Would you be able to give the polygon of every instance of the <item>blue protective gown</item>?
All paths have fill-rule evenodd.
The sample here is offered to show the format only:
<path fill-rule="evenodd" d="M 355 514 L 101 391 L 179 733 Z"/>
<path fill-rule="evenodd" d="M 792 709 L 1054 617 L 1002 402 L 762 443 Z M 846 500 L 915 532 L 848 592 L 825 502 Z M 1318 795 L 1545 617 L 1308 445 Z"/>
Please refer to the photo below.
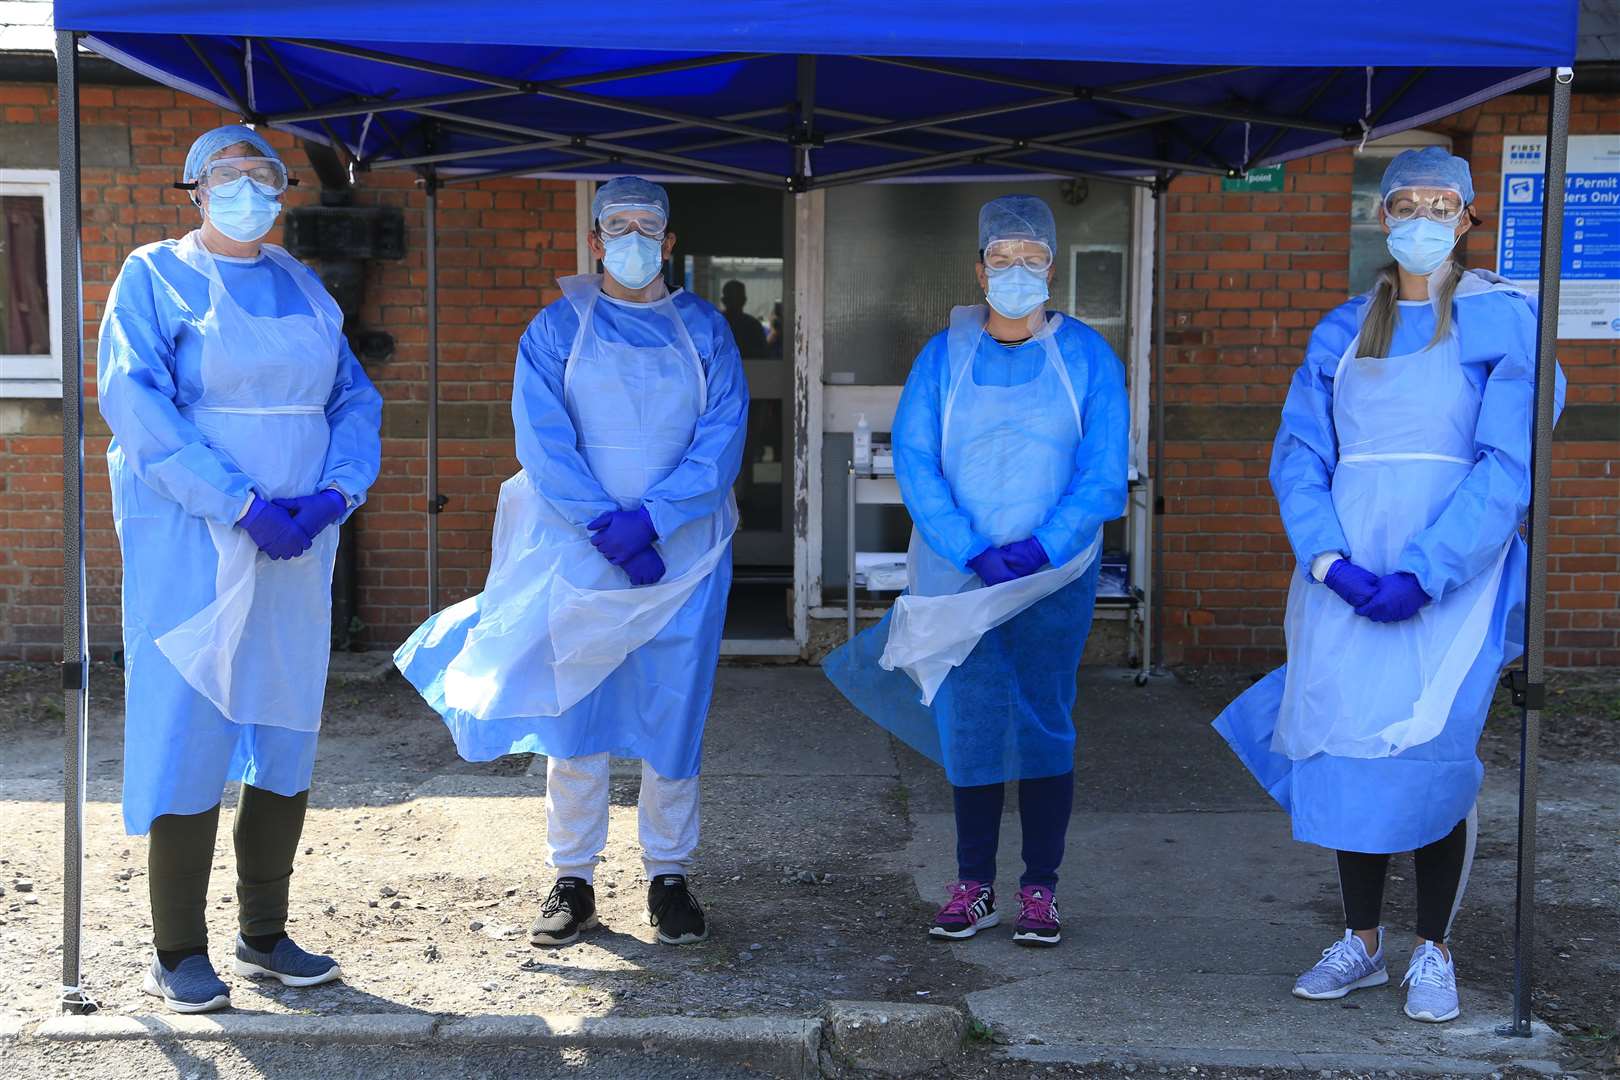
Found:
<path fill-rule="evenodd" d="M 1391 854 L 1414 849 L 1446 836 L 1474 805 L 1484 773 L 1476 748 L 1501 668 L 1522 653 L 1526 551 L 1517 531 L 1529 505 L 1536 323 L 1533 301 L 1515 292 L 1491 291 L 1459 296 L 1452 305 L 1464 376 L 1482 396 L 1474 438 L 1477 461 L 1434 522 L 1409 540 L 1394 570 L 1411 572 L 1436 601 L 1494 565 L 1506 541 L 1511 543 L 1485 644 L 1463 681 L 1440 735 L 1388 757 L 1352 758 L 1323 753 L 1295 761 L 1271 749 L 1287 667 L 1272 672 L 1229 705 L 1213 724 L 1265 789 L 1291 814 L 1294 838 L 1338 850 Z M 1332 311 L 1312 333 L 1304 363 L 1290 384 L 1269 475 L 1300 573 L 1310 580 L 1310 564 L 1321 554 L 1349 551 L 1330 493 L 1338 450 L 1332 415 L 1334 373 L 1359 328 L 1365 297 L 1358 297 Z M 1389 356 L 1404 356 L 1424 349 L 1435 329 L 1435 312 L 1427 302 L 1402 302 Z M 1557 408 L 1561 410 L 1565 382 L 1558 372 Z M 1357 659 L 1348 655 L 1343 662 L 1353 671 Z"/>
<path fill-rule="evenodd" d="M 607 752 L 644 759 L 662 777 L 679 780 L 699 773 L 703 730 L 713 688 L 731 578 L 729 553 L 652 640 L 633 651 L 593 692 L 558 715 L 484 718 L 445 704 L 442 681 L 436 676 L 459 654 L 478 618 L 476 605 L 446 609 L 418 631 L 404 672 L 440 713 L 465 760 L 480 761 L 520 752 L 569 757 Z M 622 508 L 592 473 L 579 449 L 580 435 L 565 400 L 564 375 L 580 323 L 574 307 L 564 298 L 541 309 L 521 339 L 514 383 L 513 414 L 518 460 L 543 499 L 580 530 L 604 512 Z M 642 500 L 660 537 L 671 537 L 680 526 L 723 511 L 741 466 L 749 399 L 740 357 L 726 321 L 718 310 L 696 295 L 679 290 L 670 297 L 691 338 L 706 377 L 707 401 L 681 463 L 647 490 Z M 662 316 L 644 306 L 617 302 L 604 295 L 594 308 L 592 328 L 597 340 L 650 348 L 669 344 L 669 325 Z"/>
<path fill-rule="evenodd" d="M 903 672 L 879 667 L 893 613 L 826 658 L 824 671 L 854 705 L 907 744 L 943 766 L 952 785 L 970 786 L 1064 774 L 1074 767 L 1076 676 L 1094 611 L 1099 563 L 1094 562 L 1081 577 L 982 635 L 965 661 L 946 677 L 930 706 L 923 706 L 916 684 Z M 1074 451 L 1073 474 L 1061 496 L 1034 534 L 1056 567 L 1076 557 L 1092 541 L 1103 524 L 1124 514 L 1127 499 L 1129 412 L 1122 365 L 1101 336 L 1075 319 L 1065 319 L 1055 338 L 1082 412 L 1082 436 Z M 933 337 L 919 354 L 902 393 L 892 433 L 898 482 L 916 529 L 932 550 L 960 569 L 991 545 L 959 506 L 941 467 L 942 420 L 951 386 L 948 333 Z M 1009 349 L 983 334 L 973 360 L 973 378 L 978 385 L 1012 387 L 1034 380 L 1048 362 L 1042 346 L 1031 341 Z M 1068 411 L 1065 401 L 1038 404 Z"/>
<path fill-rule="evenodd" d="M 289 797 L 309 788 L 316 748 L 316 732 L 232 722 L 186 682 L 156 646 L 155 639 L 214 600 L 216 560 L 206 523 L 234 524 L 246 506 L 254 483 L 229 457 L 210 445 L 181 411 L 202 397 L 200 324 L 210 309 L 208 279 L 175 257 L 176 240 L 141 247 L 128 258 L 111 290 L 98 341 L 98 405 L 113 434 L 108 450 L 109 476 L 124 565 L 123 602 L 126 697 L 124 819 L 129 834 L 144 834 L 157 815 L 199 813 L 219 804 L 225 783 L 238 780 Z M 381 398 L 344 342 L 326 410 L 331 436 L 319 488 L 337 487 L 355 508 L 362 502 L 380 467 Z M 311 305 L 288 272 L 263 255 L 254 260 L 216 258 L 225 289 L 251 315 L 311 314 Z M 325 637 L 331 629 L 323 624 L 308 631 Z"/>

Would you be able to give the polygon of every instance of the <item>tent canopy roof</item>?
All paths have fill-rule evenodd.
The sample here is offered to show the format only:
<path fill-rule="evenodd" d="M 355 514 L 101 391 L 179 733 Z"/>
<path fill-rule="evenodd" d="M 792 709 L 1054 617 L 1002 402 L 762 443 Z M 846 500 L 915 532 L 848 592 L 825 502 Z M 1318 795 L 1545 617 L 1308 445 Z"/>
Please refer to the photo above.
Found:
<path fill-rule="evenodd" d="M 1531 82 L 1574 60 L 1578 0 L 1521 0 L 1420 27 L 1377 5 L 1283 4 L 1274 0 L 1009 0 L 992 9 L 964 2 L 692 0 L 688 2 L 516 5 L 486 0 L 437 5 L 420 0 L 281 0 L 277 4 L 222 6 L 190 0 L 56 0 L 56 27 L 84 33 L 88 46 L 127 66 L 263 123 L 344 147 L 361 168 L 431 168 L 448 177 L 521 173 L 582 178 L 627 172 L 752 183 L 793 190 L 865 180 L 1087 175 L 1139 177 L 1188 171 L 1226 174 L 1415 126 Z"/>

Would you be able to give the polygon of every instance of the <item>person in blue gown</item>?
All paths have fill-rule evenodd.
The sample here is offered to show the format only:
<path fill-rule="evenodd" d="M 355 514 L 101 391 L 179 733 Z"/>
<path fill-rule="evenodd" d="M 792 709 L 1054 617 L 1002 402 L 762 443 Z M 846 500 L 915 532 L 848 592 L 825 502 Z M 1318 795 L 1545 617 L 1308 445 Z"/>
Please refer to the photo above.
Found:
<path fill-rule="evenodd" d="M 235 823 L 240 927 L 232 963 L 237 972 L 304 987 L 340 977 L 338 964 L 300 949 L 285 935 L 289 881 L 307 806 L 329 657 L 331 580 L 339 524 L 362 503 L 379 470 L 381 400 L 342 336 L 342 315 L 313 272 L 263 240 L 280 211 L 288 173 L 273 149 L 249 127 L 228 126 L 200 135 L 187 156 L 183 177 L 203 215 L 201 227 L 182 238 L 146 245 L 130 254 L 111 290 L 98 339 L 98 405 L 113 435 L 107 453 L 115 523 L 121 550 L 126 699 L 123 817 L 129 835 L 150 834 L 149 875 L 155 952 L 143 986 L 178 1012 L 224 1008 L 230 1000 L 207 955 L 206 905 L 221 799 L 227 783 L 242 783 Z"/>
<path fill-rule="evenodd" d="M 1018 780 L 1024 863 L 1014 941 L 1031 946 L 1054 946 L 1062 939 L 1054 893 L 1073 801 L 1076 679 L 1095 604 L 1102 525 L 1125 513 L 1129 423 L 1122 365 L 1102 337 L 1077 319 L 1045 310 L 1057 243 L 1055 220 L 1046 204 L 1034 196 L 1012 195 L 993 200 L 980 210 L 976 274 L 988 304 L 955 308 L 948 328 L 924 345 L 907 380 L 892 427 L 896 476 L 915 528 L 908 556 L 909 588 L 881 622 L 827 657 L 825 673 L 856 707 L 906 743 L 942 766 L 954 790 L 959 877 L 928 931 L 934 937 L 962 939 L 1000 923 L 994 889 L 1005 782 Z"/>
<path fill-rule="evenodd" d="M 1523 651 L 1526 550 L 1518 530 L 1528 508 L 1538 317 L 1533 297 L 1492 274 L 1462 267 L 1457 243 L 1475 223 L 1469 164 L 1436 146 L 1397 155 L 1383 174 L 1381 217 L 1393 259 L 1370 292 L 1331 311 L 1314 330 L 1283 407 L 1269 475 L 1297 561 L 1284 621 L 1288 663 L 1240 695 L 1214 724 L 1266 791 L 1291 815 L 1294 838 L 1336 851 L 1347 930 L 1294 985 L 1298 997 L 1327 1000 L 1388 981 L 1381 913 L 1389 855 L 1413 850 L 1417 885 L 1416 940 L 1405 977 L 1409 1018 L 1441 1022 L 1460 1015 L 1455 963 L 1446 940 L 1466 886 L 1477 830 L 1475 803 L 1484 773 L 1476 749 L 1500 670 Z"/>
<path fill-rule="evenodd" d="M 547 756 L 547 859 L 557 876 L 530 933 L 534 945 L 564 945 L 597 923 L 593 873 L 608 838 L 610 754 L 642 760 L 639 821 L 651 921 L 661 943 L 702 941 L 709 928 L 686 875 L 699 835 L 698 773 L 731 576 L 730 543 L 738 521 L 732 489 L 741 465 L 749 399 L 738 351 L 724 316 L 704 299 L 666 285 L 661 272 L 675 242 L 664 188 L 636 177 L 622 177 L 602 185 L 593 199 L 590 250 L 607 272 L 561 279 L 563 297 L 539 311 L 520 341 L 512 404 L 520 471 L 502 487 L 490 574 L 482 593 L 433 616 L 396 653 L 397 666 L 443 718 L 463 758 L 477 762 L 520 752 Z"/>

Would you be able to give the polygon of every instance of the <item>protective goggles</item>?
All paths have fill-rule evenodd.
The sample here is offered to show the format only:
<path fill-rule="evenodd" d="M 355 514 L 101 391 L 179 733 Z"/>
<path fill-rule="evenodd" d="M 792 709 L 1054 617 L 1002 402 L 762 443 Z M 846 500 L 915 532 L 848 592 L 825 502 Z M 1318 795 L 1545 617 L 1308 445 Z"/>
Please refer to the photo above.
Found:
<path fill-rule="evenodd" d="M 597 226 L 599 234 L 606 239 L 616 239 L 634 231 L 654 240 L 662 240 L 668 225 L 664 217 L 656 208 L 642 206 L 606 207 L 599 218 Z"/>
<path fill-rule="evenodd" d="M 1043 242 L 1026 239 L 993 240 L 984 250 L 983 261 L 988 270 L 999 271 L 1018 265 L 1037 273 L 1044 273 L 1052 266 L 1053 256 L 1050 248 Z"/>
<path fill-rule="evenodd" d="M 216 159 L 207 164 L 195 182 L 175 184 L 177 188 L 188 190 L 206 190 L 224 195 L 234 194 L 244 183 L 251 181 L 266 195 L 278 195 L 299 182 L 294 178 L 289 178 L 284 163 L 274 158 L 254 156 Z"/>
<path fill-rule="evenodd" d="M 1383 207 L 1387 218 L 1394 222 L 1406 222 L 1422 217 L 1444 225 L 1451 225 L 1457 222 L 1466 209 L 1459 192 L 1441 189 L 1405 188 L 1393 190 L 1384 200 Z"/>

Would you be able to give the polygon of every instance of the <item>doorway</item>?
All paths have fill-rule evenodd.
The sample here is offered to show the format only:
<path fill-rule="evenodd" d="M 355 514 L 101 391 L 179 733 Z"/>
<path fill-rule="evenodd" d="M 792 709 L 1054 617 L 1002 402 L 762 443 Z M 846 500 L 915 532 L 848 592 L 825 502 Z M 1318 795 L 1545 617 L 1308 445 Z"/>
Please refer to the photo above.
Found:
<path fill-rule="evenodd" d="M 669 269 L 676 283 L 714 304 L 725 315 L 738 344 L 750 393 L 744 460 L 735 489 L 741 520 L 733 546 L 734 578 L 724 637 L 730 643 L 792 638 L 791 590 L 793 581 L 792 465 L 793 459 L 792 388 L 790 201 L 781 193 L 748 186 L 713 184 L 670 184 L 671 230 L 677 235 Z"/>

